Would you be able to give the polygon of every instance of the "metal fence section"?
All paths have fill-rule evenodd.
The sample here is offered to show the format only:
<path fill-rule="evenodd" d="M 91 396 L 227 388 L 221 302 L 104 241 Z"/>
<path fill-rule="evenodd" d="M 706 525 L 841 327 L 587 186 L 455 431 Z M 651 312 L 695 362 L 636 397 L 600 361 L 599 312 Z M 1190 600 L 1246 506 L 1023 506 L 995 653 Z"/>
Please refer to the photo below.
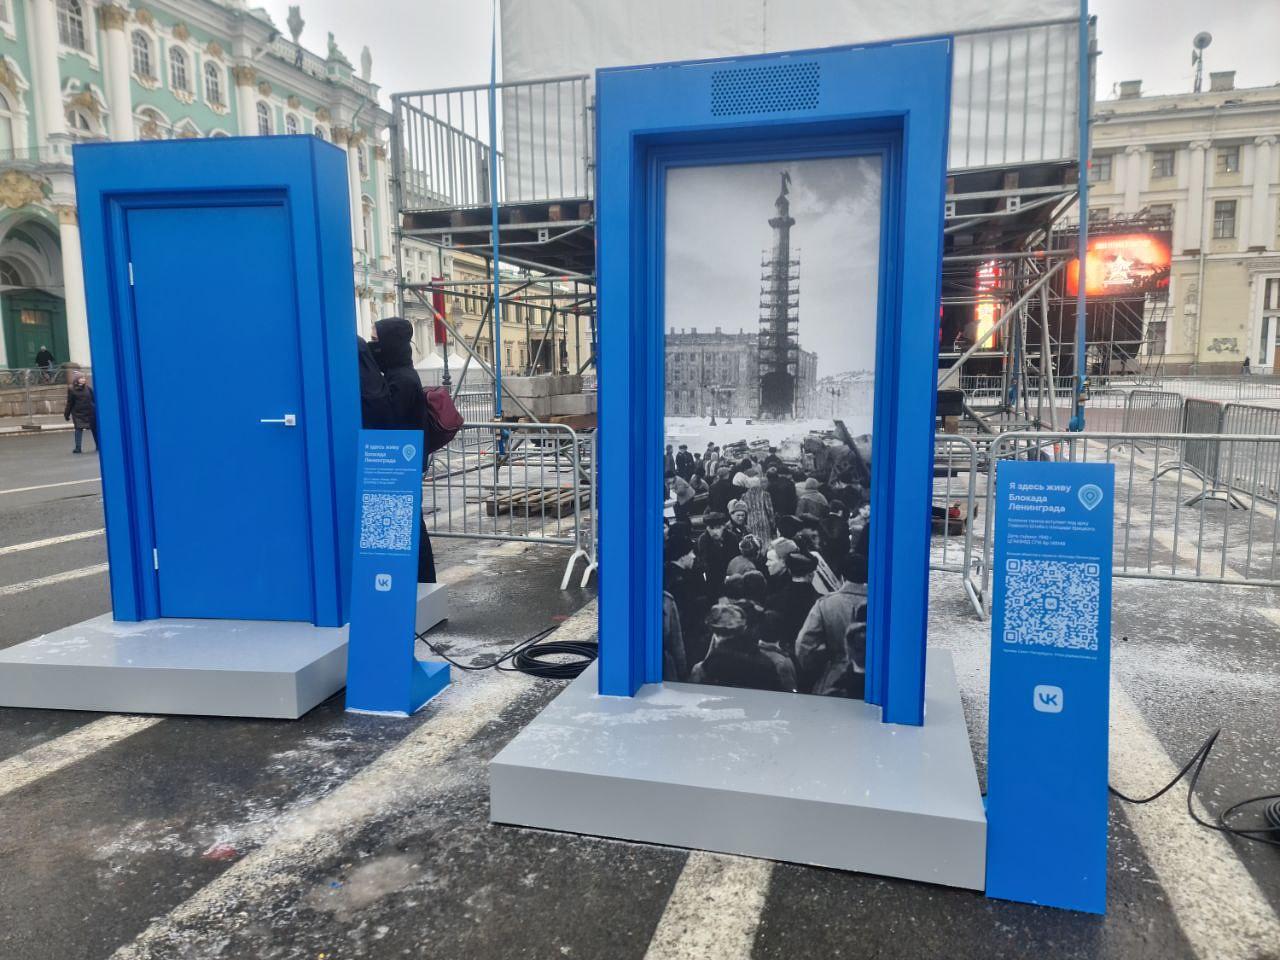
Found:
<path fill-rule="evenodd" d="M 977 483 L 979 471 L 979 449 L 970 437 L 954 434 L 936 434 L 935 439 L 932 534 L 930 570 L 960 574 L 966 595 L 978 616 L 984 615 L 979 582 L 980 571 L 974 547 L 974 536 L 978 521 Z"/>
<path fill-rule="evenodd" d="M 992 470 L 1003 460 L 1034 459 L 1068 462 L 1103 462 L 1115 465 L 1115 513 L 1113 571 L 1115 577 L 1273 587 L 1280 586 L 1276 547 L 1280 540 L 1280 515 L 1274 503 L 1246 495 L 1260 484 L 1267 465 L 1280 462 L 1280 436 L 1167 433 L 1049 433 L 1028 431 L 997 436 L 991 443 Z M 981 596 L 989 596 L 993 542 L 995 482 L 989 482 L 986 494 L 986 514 L 982 550 Z M 1183 452 L 1198 445 L 1211 446 L 1225 478 L 1240 474 L 1241 482 L 1219 480 L 1191 468 Z M 1224 499 L 1210 496 L 1219 485 L 1229 495 Z"/>
<path fill-rule="evenodd" d="M 490 204 L 490 166 L 497 163 L 498 203 L 586 200 L 592 196 L 590 119 L 587 75 L 578 75 L 535 81 L 500 83 L 496 85 L 497 144 L 491 142 L 488 84 L 396 94 L 392 98 L 398 149 L 395 159 L 401 192 L 401 208 L 411 210 L 480 207 Z"/>
<path fill-rule="evenodd" d="M 567 586 L 579 558 L 588 561 L 582 580 L 584 587 L 597 566 L 595 527 L 595 435 L 578 433 L 564 424 L 466 422 L 452 443 L 435 453 L 424 481 L 423 509 L 429 534 L 434 537 L 516 541 L 573 547 L 562 586 Z"/>
<path fill-rule="evenodd" d="M 1215 478 L 1218 486 L 1232 496 L 1242 493 L 1253 499 L 1275 504 L 1280 503 L 1280 447 L 1263 445 L 1258 447 L 1230 451 L 1234 455 L 1226 462 L 1219 456 Z M 1280 409 L 1228 403 L 1222 410 L 1221 432 L 1228 436 L 1259 435 L 1280 437 Z"/>

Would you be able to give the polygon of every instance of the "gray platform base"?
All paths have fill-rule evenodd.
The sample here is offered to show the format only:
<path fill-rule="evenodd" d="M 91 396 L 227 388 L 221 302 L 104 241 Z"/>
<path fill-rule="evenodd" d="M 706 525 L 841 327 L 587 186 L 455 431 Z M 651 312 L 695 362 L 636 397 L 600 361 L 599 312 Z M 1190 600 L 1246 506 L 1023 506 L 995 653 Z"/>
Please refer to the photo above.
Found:
<path fill-rule="evenodd" d="M 600 697 L 594 666 L 574 681 L 491 762 L 491 821 L 824 866 L 978 890 L 984 889 L 986 822 L 950 654 L 932 649 L 928 654 L 925 726 L 882 725 L 878 709 L 859 701 L 676 683 L 645 686 L 635 698 Z"/>
<path fill-rule="evenodd" d="M 448 588 L 444 583 L 418 584 L 416 620 L 416 629 L 418 633 L 423 633 L 449 618 L 449 607 Z"/>
<path fill-rule="evenodd" d="M 134 623 L 116 622 L 107 614 L 0 651 L 0 706 L 140 713 L 204 715 L 296 719 L 344 687 L 346 678 L 347 628 L 323 628 L 295 622 L 163 619 Z"/>

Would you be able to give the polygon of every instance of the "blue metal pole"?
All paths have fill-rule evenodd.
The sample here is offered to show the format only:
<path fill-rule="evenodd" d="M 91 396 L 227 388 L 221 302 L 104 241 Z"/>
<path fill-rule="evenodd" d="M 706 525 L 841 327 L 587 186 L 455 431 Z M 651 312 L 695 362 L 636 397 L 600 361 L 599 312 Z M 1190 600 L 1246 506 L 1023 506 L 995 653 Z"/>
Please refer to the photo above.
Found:
<path fill-rule="evenodd" d="M 498 16 L 498 2 L 494 0 L 491 39 L 491 74 L 488 95 L 489 129 L 490 150 L 489 155 L 489 187 L 490 191 L 493 303 L 492 319 L 494 348 L 492 366 L 494 373 L 494 401 L 495 419 L 502 418 L 502 398 L 501 333 L 502 313 L 499 260 L 499 234 L 498 159 L 496 77 L 496 43 Z"/>
<path fill-rule="evenodd" d="M 1071 431 L 1083 431 L 1085 424 L 1084 396 L 1087 373 L 1086 348 L 1086 258 L 1088 239 L 1088 175 L 1090 148 L 1089 116 L 1090 108 L 1090 72 L 1088 0 L 1081 0 L 1078 47 L 1079 70 L 1078 95 L 1078 201 L 1079 221 L 1077 257 L 1078 263 L 1076 306 L 1074 410 L 1069 425 Z"/>

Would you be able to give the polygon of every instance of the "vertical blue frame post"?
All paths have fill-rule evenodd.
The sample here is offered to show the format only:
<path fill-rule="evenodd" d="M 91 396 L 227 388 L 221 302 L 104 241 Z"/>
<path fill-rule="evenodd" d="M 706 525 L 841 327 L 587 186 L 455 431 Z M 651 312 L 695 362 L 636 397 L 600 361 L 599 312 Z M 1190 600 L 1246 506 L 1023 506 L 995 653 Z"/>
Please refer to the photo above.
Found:
<path fill-rule="evenodd" d="M 880 151 L 885 158 L 874 437 L 870 624 L 867 699 L 882 706 L 884 721 L 914 724 L 923 722 L 925 642 L 943 215 L 952 42 L 946 37 L 899 43 L 605 70 L 597 72 L 597 153 L 600 453 L 600 693 L 632 696 L 644 682 L 660 682 L 661 486 L 664 356 L 662 310 L 663 185 L 665 169 L 674 164 L 742 162 Z"/>
<path fill-rule="evenodd" d="M 104 503 L 113 611 L 116 620 L 137 621 L 160 616 L 158 588 L 150 554 L 153 546 L 145 419 L 138 374 L 138 345 L 132 331 L 132 300 L 128 286 L 125 217 L 130 208 L 169 203 L 214 205 L 266 197 L 288 208 L 292 245 L 290 261 L 275 266 L 294 273 L 295 303 L 263 307 L 296 310 L 301 333 L 302 420 L 305 436 L 316 625 L 341 626 L 347 622 L 359 399 L 355 350 L 354 281 L 350 265 L 350 223 L 346 163 L 341 149 L 311 136 L 289 136 L 88 144 L 75 146 L 75 167 L 92 359 L 99 412 Z"/>

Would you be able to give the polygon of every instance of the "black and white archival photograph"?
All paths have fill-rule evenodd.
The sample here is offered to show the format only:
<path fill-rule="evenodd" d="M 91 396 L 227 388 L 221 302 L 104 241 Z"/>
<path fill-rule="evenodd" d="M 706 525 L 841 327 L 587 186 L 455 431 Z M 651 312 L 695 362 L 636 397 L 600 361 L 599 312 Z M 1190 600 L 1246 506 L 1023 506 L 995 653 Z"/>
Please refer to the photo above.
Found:
<path fill-rule="evenodd" d="M 667 172 L 665 213 L 664 644 L 664 679 L 859 699 L 864 697 L 873 410 L 877 333 L 881 211 L 880 157 L 860 156 L 679 168 Z"/>

